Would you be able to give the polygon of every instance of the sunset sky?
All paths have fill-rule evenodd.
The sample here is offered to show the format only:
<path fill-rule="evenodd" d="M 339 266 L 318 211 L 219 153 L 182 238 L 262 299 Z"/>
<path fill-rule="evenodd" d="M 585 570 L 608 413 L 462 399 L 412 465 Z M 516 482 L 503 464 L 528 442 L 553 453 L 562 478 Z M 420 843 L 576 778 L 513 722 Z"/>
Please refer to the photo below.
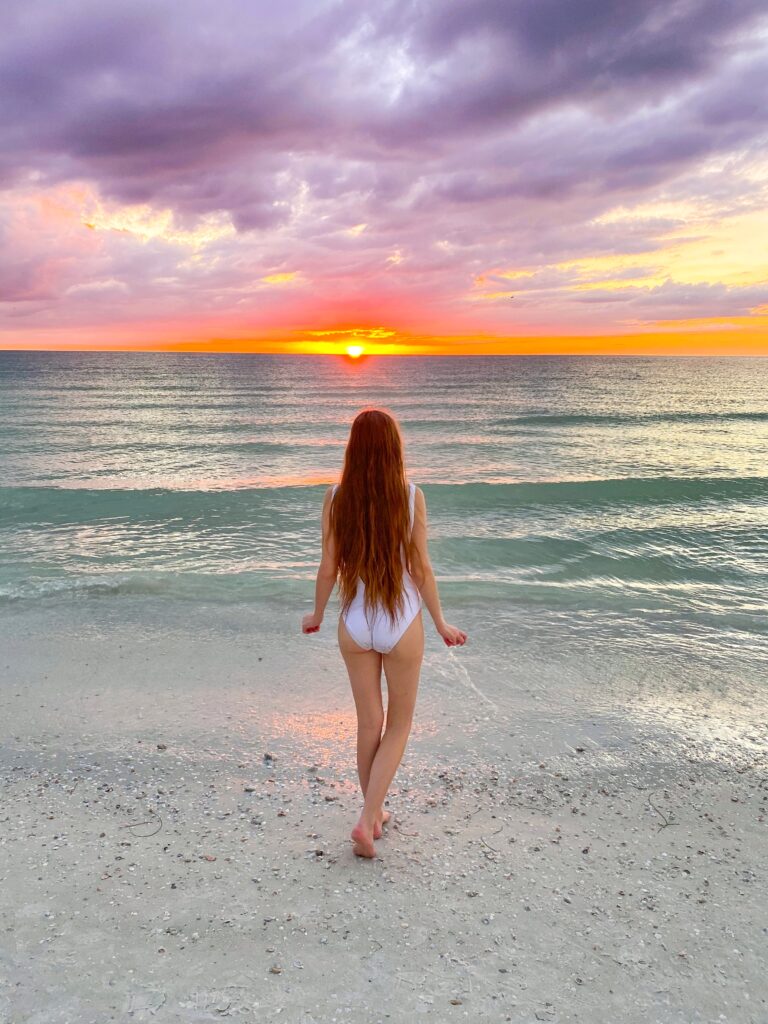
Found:
<path fill-rule="evenodd" d="M 355 343 L 368 352 L 607 352 L 768 354 L 768 17 L 764 0 L 310 0 L 306 2 L 6 0 L 0 10 L 0 348 L 158 348 L 224 351 L 339 351 Z"/>

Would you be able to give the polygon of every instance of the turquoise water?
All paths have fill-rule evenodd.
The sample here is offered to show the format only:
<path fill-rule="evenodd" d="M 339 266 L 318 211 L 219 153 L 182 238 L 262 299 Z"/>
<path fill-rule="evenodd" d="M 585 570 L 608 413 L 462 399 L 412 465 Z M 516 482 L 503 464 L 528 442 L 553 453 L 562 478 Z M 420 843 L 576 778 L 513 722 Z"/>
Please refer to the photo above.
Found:
<path fill-rule="evenodd" d="M 430 522 L 431 552 L 447 614 L 502 654 L 515 639 L 599 649 L 761 665 L 768 657 L 768 359 L 504 358 L 366 358 L 355 363 L 336 357 L 0 352 L 0 606 L 18 608 L 42 603 L 164 597 L 169 602 L 248 603 L 300 614 L 310 606 L 319 549 L 319 513 L 325 486 L 338 478 L 350 422 L 364 405 L 383 405 L 396 415 L 403 429 L 409 475 L 425 492 Z"/>

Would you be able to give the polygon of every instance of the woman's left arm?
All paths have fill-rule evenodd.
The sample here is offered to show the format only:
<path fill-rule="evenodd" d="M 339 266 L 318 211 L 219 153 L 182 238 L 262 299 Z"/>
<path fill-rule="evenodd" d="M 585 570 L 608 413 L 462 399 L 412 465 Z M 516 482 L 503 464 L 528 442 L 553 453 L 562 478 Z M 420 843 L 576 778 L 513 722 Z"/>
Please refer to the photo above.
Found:
<path fill-rule="evenodd" d="M 315 606 L 313 612 L 303 617 L 302 622 L 302 632 L 306 634 L 318 631 L 323 620 L 325 609 L 336 582 L 337 576 L 337 557 L 335 539 L 330 528 L 330 507 L 333 488 L 329 486 L 324 499 L 322 514 L 322 553 L 315 586 Z"/>

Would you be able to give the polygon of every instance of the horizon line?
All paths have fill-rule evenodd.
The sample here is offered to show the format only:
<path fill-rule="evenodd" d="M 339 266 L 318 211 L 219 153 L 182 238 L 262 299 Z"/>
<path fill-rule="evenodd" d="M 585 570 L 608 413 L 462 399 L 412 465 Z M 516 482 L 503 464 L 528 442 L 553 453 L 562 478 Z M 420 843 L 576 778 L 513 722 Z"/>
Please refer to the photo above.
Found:
<path fill-rule="evenodd" d="M 657 352 L 649 351 L 631 351 L 619 352 L 609 351 L 555 352 L 551 351 L 531 352 L 370 352 L 354 357 L 343 351 L 330 352 L 298 351 L 294 349 L 274 350 L 163 348 L 129 347 L 47 347 L 41 346 L 13 347 L 0 345 L 0 353 L 91 354 L 135 354 L 146 355 L 217 356 L 229 355 L 246 356 L 278 356 L 324 358 L 334 357 L 361 364 L 372 358 L 606 358 L 645 358 L 649 359 L 682 358 L 700 359 L 715 358 L 745 358 L 768 359 L 768 344 L 765 352 L 737 352 L 715 351 L 692 352 L 680 351 Z"/>

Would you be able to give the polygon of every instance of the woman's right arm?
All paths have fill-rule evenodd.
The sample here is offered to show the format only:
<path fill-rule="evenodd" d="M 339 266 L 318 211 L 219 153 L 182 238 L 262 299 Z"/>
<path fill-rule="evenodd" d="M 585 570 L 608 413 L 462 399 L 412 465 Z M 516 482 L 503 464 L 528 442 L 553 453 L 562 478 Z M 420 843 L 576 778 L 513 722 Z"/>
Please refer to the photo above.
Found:
<path fill-rule="evenodd" d="M 411 574 L 438 631 L 448 646 L 462 645 L 466 642 L 467 634 L 446 622 L 442 613 L 436 580 L 432 568 L 428 551 L 426 502 L 421 488 L 416 487 L 415 496 L 414 521 L 410 550 L 412 567 Z"/>

